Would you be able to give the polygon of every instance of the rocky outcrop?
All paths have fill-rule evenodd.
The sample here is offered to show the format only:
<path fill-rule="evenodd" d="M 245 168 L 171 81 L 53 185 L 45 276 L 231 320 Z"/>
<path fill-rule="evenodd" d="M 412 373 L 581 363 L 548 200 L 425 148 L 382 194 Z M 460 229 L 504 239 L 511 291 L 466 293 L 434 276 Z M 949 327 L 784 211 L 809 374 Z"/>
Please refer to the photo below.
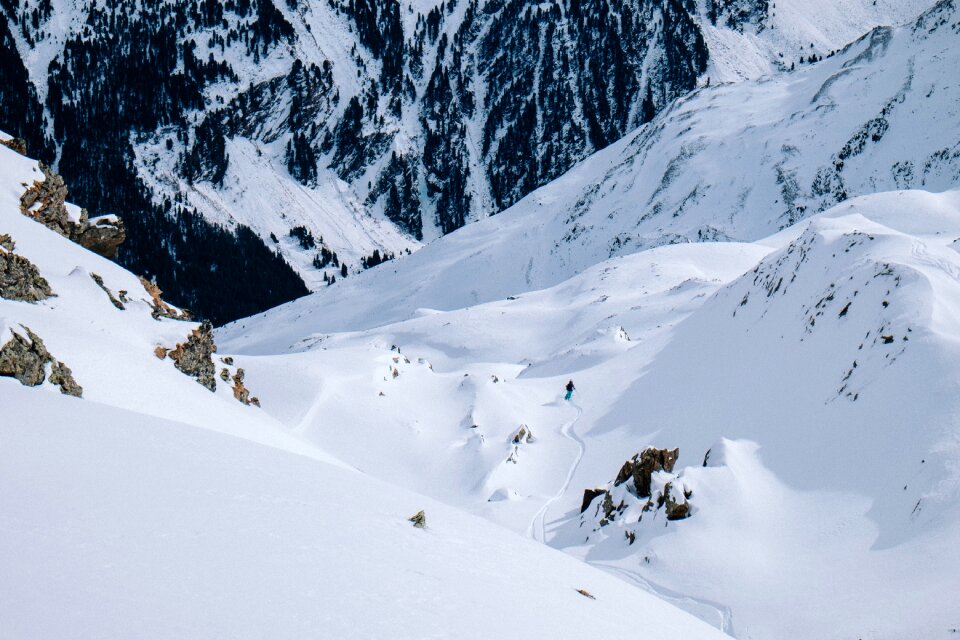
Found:
<path fill-rule="evenodd" d="M 113 292 L 106 286 L 102 277 L 95 273 L 91 273 L 90 276 L 99 287 L 105 292 L 113 306 L 120 310 L 125 310 L 125 306 L 121 300 L 114 296 Z M 125 292 L 121 291 L 120 293 L 122 297 Z"/>
<path fill-rule="evenodd" d="M 408 521 L 412 522 L 414 527 L 422 529 L 426 527 L 426 523 L 425 512 L 421 510 L 413 516 L 408 519 Z"/>
<path fill-rule="evenodd" d="M 618 486 L 632 478 L 639 497 L 647 497 L 651 496 L 651 478 L 653 473 L 659 471 L 672 472 L 679 455 L 679 449 L 672 450 L 648 448 L 624 463 L 613 485 Z"/>
<path fill-rule="evenodd" d="M 659 498 L 660 506 L 664 506 L 667 520 L 673 521 L 687 518 L 690 514 L 689 504 L 686 499 L 690 497 L 690 492 L 677 487 L 671 482 L 666 484 Z"/>
<path fill-rule="evenodd" d="M 512 438 L 512 444 L 523 444 L 533 442 L 534 438 L 530 429 L 525 424 L 521 424 L 518 430 Z"/>
<path fill-rule="evenodd" d="M 36 266 L 25 257 L 13 253 L 14 244 L 9 236 L 2 236 L 0 240 L 0 282 L 0 297 L 7 300 L 29 302 L 34 303 L 55 296 L 46 279 L 42 277 Z"/>
<path fill-rule="evenodd" d="M 593 489 L 585 489 L 584 492 L 580 513 L 584 513 L 593 501 L 595 499 L 599 496 L 607 494 L 607 490 L 603 488 L 595 488 Z"/>
<path fill-rule="evenodd" d="M 592 531 L 599 531 L 613 523 L 623 529 L 624 539 L 630 544 L 634 543 L 641 528 L 657 521 L 660 514 L 668 521 L 684 520 L 694 512 L 690 500 L 692 492 L 686 485 L 682 472 L 673 473 L 679 456 L 679 449 L 663 449 L 647 448 L 629 459 L 622 466 L 614 481 L 604 486 L 585 490 L 581 506 L 581 523 L 593 523 Z"/>
<path fill-rule="evenodd" d="M 15 248 L 15 244 L 10 235 L 6 234 L 0 234 L 0 248 L 4 249 L 10 252 L 13 252 Z"/>
<path fill-rule="evenodd" d="M 167 318 L 177 320 L 189 321 L 192 317 L 189 311 L 185 309 L 178 309 L 167 303 L 162 299 L 162 291 L 156 283 L 141 276 L 140 281 L 147 293 L 151 296 L 153 309 L 151 314 L 154 319 Z"/>
<path fill-rule="evenodd" d="M 233 377 L 233 394 L 235 399 L 246 405 L 251 403 L 250 391 L 244 385 L 245 372 L 243 368 L 238 368 Z"/>
<path fill-rule="evenodd" d="M 47 378 L 47 365 L 51 366 L 49 381 L 60 388 L 63 394 L 82 398 L 82 388 L 75 380 L 69 367 L 52 356 L 46 348 L 42 340 L 27 327 L 23 327 L 27 335 L 23 336 L 13 331 L 13 337 L 0 348 L 0 377 L 13 377 L 26 386 L 40 386 Z"/>
<path fill-rule="evenodd" d="M 177 369 L 187 375 L 196 379 L 198 383 L 212 391 L 216 391 L 216 369 L 211 355 L 217 351 L 212 332 L 212 325 L 205 321 L 190 334 L 185 342 L 179 344 L 167 354 L 174 362 Z"/>
<path fill-rule="evenodd" d="M 10 149 L 23 156 L 27 156 L 27 145 L 25 140 L 21 138 L 12 138 L 8 140 L 0 140 L 0 144 Z"/>
<path fill-rule="evenodd" d="M 121 220 L 115 217 L 104 217 L 91 220 L 85 210 L 81 210 L 79 220 L 72 220 L 65 204 L 68 191 L 63 179 L 44 163 L 40 162 L 39 166 L 44 175 L 44 181 L 36 181 L 20 196 L 20 209 L 23 214 L 43 224 L 52 230 L 78 244 L 107 258 L 113 258 L 126 236 L 124 226 Z"/>

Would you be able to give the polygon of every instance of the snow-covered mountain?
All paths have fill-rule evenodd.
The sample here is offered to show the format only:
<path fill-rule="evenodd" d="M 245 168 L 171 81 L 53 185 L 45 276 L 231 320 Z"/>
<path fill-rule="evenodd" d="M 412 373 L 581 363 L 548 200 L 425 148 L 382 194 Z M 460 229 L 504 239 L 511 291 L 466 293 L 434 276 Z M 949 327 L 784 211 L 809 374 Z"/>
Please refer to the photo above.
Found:
<path fill-rule="evenodd" d="M 492 219 L 480 221 L 407 256 L 273 311 L 229 325 L 217 334 L 230 350 L 244 354 L 271 413 L 289 429 L 368 473 L 472 512 L 574 555 L 679 606 L 738 638 L 949 637 L 956 627 L 955 587 L 960 561 L 960 477 L 957 473 L 957 337 L 960 330 L 960 204 L 955 74 L 960 18 L 954 3 L 944 0 L 903 29 L 878 29 L 816 65 L 772 78 L 700 88 L 627 137 Z M 572 402 L 563 401 L 563 387 L 571 377 L 576 386 Z"/>
<path fill-rule="evenodd" d="M 877 25 L 900 23 L 927 9 L 931 0 L 770 3 L 766 0 L 650 0 L 529 3 L 519 0 L 456 0 L 452 2 L 336 2 L 255 0 L 224 5 L 193 1 L 114 4 L 91 0 L 35 0 L 1 5 L 0 100 L 6 114 L 0 125 L 23 137 L 60 170 L 79 203 L 99 213 L 127 212 L 130 241 L 120 263 L 158 278 L 177 300 L 217 320 L 236 318 L 301 293 L 296 277 L 251 246 L 245 230 L 237 247 L 221 238 L 220 260 L 193 249 L 209 242 L 202 221 L 251 230 L 285 257 L 311 288 L 351 273 L 507 207 L 595 151 L 609 145 L 700 84 L 769 74 L 825 56 Z M 225 254 L 243 255 L 246 273 L 271 268 L 274 287 L 264 296 L 261 283 L 252 283 L 243 305 L 217 300 L 205 274 L 237 270 L 222 261 Z M 197 237 L 180 240 L 184 227 Z"/>
<path fill-rule="evenodd" d="M 356 471 L 294 435 L 263 411 L 244 383 L 245 358 L 216 352 L 207 327 L 183 320 L 181 311 L 164 303 L 153 286 L 44 225 L 35 206 L 23 207 L 23 190 L 47 179 L 36 162 L 0 145 L 0 541 L 0 636 L 42 638 L 130 637 L 144 634 L 157 638 L 262 637 L 417 638 L 454 635 L 470 638 L 616 634 L 623 610 L 642 616 L 649 632 L 662 637 L 721 638 L 725 636 L 690 615 L 574 559 L 463 512 Z M 424 509 L 426 528 L 415 528 L 407 518 Z M 78 219 L 79 208 L 61 203 L 65 215 Z"/>

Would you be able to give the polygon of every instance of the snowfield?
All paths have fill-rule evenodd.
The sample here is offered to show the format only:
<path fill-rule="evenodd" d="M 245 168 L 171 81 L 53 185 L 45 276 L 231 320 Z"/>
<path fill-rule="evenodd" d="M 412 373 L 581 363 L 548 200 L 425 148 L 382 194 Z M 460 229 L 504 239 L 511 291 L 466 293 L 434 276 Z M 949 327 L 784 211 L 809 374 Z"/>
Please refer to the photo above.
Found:
<path fill-rule="evenodd" d="M 28 326 L 83 387 L 83 399 L 64 396 L 49 381 L 32 388 L 0 376 L 0 637 L 315 638 L 605 638 L 631 631 L 652 637 L 812 640 L 954 638 L 960 628 L 960 288 L 959 13 L 953 0 L 943 0 L 907 27 L 876 29 L 825 61 L 779 75 L 700 88 L 644 126 L 505 211 L 280 308 L 216 329 L 215 392 L 175 368 L 171 353 L 199 324 L 156 317 L 151 293 L 136 277 L 21 214 L 19 196 L 42 173 L 34 162 L 0 146 L 0 232 L 16 244 L 0 251 L 29 259 L 57 295 L 34 303 L 0 298 L 0 348 Z M 881 0 L 845 21 L 836 16 L 779 37 L 790 43 L 822 27 L 817 46 L 908 7 Z M 289 184 L 251 173 L 227 181 L 267 208 Z M 330 182 L 331 204 L 296 196 L 318 226 L 357 204 Z M 633 456 L 655 447 L 661 463 L 640 480 Z M 236 402 L 238 370 L 261 407 Z M 391 230 L 367 219 L 363 243 Z M 344 241 L 360 241 L 352 222 L 342 228 Z M 235 146 L 231 155 L 254 160 L 257 151 Z M 797 2 L 780 2 L 778 16 L 797 10 Z M 425 510 L 423 530 L 408 519 Z M 285 219 L 272 210 L 263 225 Z"/>
<path fill-rule="evenodd" d="M 376 638 L 590 636 L 617 633 L 623 610 L 642 616 L 649 632 L 658 637 L 724 638 L 698 619 L 575 559 L 454 508 L 361 473 L 297 436 L 263 410 L 238 403 L 225 382 L 213 393 L 154 354 L 155 347 L 183 342 L 197 323 L 152 318 L 150 295 L 133 275 L 19 213 L 19 197 L 26 185 L 43 178 L 36 163 L 0 146 L 0 232 L 15 241 L 14 253 L 33 262 L 57 296 L 35 303 L 0 299 L 0 347 L 29 326 L 56 358 L 66 363 L 83 389 L 83 399 L 64 396 L 48 381 L 34 389 L 0 376 L 0 636 L 14 638 L 123 638 L 147 633 L 151 638 L 278 637 Z M 222 352 L 214 356 L 218 369 L 247 367 L 254 360 L 238 356 L 234 366 Z M 128 301 L 119 310 L 90 275 L 98 274 L 111 293 Z M 407 518 L 425 509 L 426 529 L 414 528 Z"/>
<path fill-rule="evenodd" d="M 846 203 L 760 242 L 673 245 L 606 261 L 552 288 L 448 312 L 419 307 L 418 290 L 396 291 L 393 271 L 377 269 L 366 278 L 369 330 L 337 331 L 337 307 L 310 313 L 299 303 L 229 326 L 220 335 L 230 350 L 243 354 L 272 414 L 306 439 L 366 472 L 460 507 L 566 551 L 668 600 L 739 638 L 946 637 L 957 615 L 952 596 L 960 563 L 960 492 L 957 375 L 960 286 L 960 257 L 952 245 L 960 235 L 960 191 L 879 193 Z M 635 508 L 600 526 L 599 499 L 581 516 L 582 491 L 611 482 L 624 460 L 648 446 L 681 449 L 678 473 L 691 495 L 692 517 L 674 523 Z M 374 302 L 404 296 L 408 319 L 394 322 L 399 309 Z M 563 386 L 572 377 L 577 387 L 572 403 L 562 401 Z M 525 426 L 533 440 L 516 437 Z"/>

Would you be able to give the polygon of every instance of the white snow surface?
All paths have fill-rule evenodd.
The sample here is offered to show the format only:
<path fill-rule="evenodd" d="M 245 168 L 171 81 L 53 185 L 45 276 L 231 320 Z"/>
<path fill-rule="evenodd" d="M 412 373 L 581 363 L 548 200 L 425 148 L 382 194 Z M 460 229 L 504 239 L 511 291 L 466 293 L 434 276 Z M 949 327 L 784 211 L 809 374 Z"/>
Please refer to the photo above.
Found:
<path fill-rule="evenodd" d="M 957 615 L 953 595 L 960 563 L 960 442 L 957 369 L 960 322 L 960 257 L 952 246 L 960 235 L 960 191 L 882 193 L 855 199 L 758 243 L 680 244 L 610 259 L 554 287 L 450 311 L 417 307 L 418 289 L 397 292 L 391 271 L 367 278 L 366 331 L 336 330 L 344 300 L 312 312 L 297 304 L 229 326 L 220 335 L 232 351 L 248 353 L 247 364 L 261 382 L 266 410 L 307 439 L 365 471 L 463 508 L 565 550 L 673 602 L 739 638 L 947 637 Z M 668 524 L 661 515 L 637 524 L 637 512 L 604 527 L 578 516 L 583 490 L 611 481 L 624 460 L 647 446 L 680 447 L 683 479 L 692 492 L 693 517 Z M 512 442 L 521 424 L 533 431 L 533 442 Z M 560 399 L 568 378 L 578 386 L 571 404 Z M 407 306 L 392 305 L 405 292 Z M 711 467 L 700 468 L 709 450 Z"/>
<path fill-rule="evenodd" d="M 624 610 L 643 617 L 646 631 L 655 637 L 723 638 L 723 634 L 698 619 L 591 566 L 484 520 L 361 473 L 304 440 L 262 410 L 239 404 L 222 381 L 214 394 L 154 355 L 154 347 L 183 341 L 196 323 L 152 319 L 146 291 L 134 276 L 19 213 L 19 194 L 42 175 L 36 163 L 0 146 L 0 233 L 12 236 L 16 253 L 32 261 L 57 295 L 35 304 L 0 299 L 0 346 L 29 326 L 56 358 L 66 363 L 83 389 L 83 399 L 64 396 L 49 381 L 34 389 L 0 376 L 0 638 L 317 638 L 467 638 L 592 637 L 617 633 Z M 95 272 L 115 295 L 127 291 L 126 310 L 117 309 L 89 275 Z M 427 528 L 417 530 L 406 518 L 425 509 Z M 251 371 L 246 383 L 254 392 L 265 379 Z M 231 373 L 255 360 L 237 355 Z"/>
<path fill-rule="evenodd" d="M 456 232 L 410 255 L 281 308 L 228 325 L 218 334 L 229 350 L 245 355 L 271 414 L 297 434 L 371 474 L 462 508 L 575 555 L 675 604 L 737 638 L 948 638 L 957 627 L 956 580 L 960 566 L 960 434 L 957 353 L 960 322 L 960 182 L 957 160 L 956 9 L 945 1 L 910 27 L 878 30 L 823 63 L 778 78 L 703 88 L 655 120 L 504 213 Z M 602 526 L 590 511 L 580 516 L 583 490 L 611 483 L 624 460 L 648 446 L 681 449 L 678 472 L 690 493 L 691 518 L 669 523 L 659 510 L 639 521 L 640 507 Z M 571 403 L 561 398 L 568 379 L 577 385 Z M 847 199 L 835 205 L 836 170 Z M 513 442 L 522 424 L 534 440 Z M 831 189 L 815 190 L 818 173 Z"/>

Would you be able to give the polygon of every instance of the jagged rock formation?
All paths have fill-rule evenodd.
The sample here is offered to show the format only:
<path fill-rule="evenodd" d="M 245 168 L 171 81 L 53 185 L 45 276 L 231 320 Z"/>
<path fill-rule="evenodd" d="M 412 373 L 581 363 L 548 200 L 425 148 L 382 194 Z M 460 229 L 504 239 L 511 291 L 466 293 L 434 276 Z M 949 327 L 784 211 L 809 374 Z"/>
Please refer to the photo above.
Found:
<path fill-rule="evenodd" d="M 95 273 L 90 274 L 92 280 L 105 292 L 112 305 L 119 310 L 125 310 L 125 306 L 122 300 L 125 297 L 126 291 L 120 291 L 121 300 L 114 296 L 113 292 L 106 286 L 102 277 Z"/>
<path fill-rule="evenodd" d="M 667 450 L 648 448 L 625 462 L 614 482 L 614 486 L 619 486 L 628 480 L 633 479 L 637 495 L 641 497 L 649 497 L 651 493 L 651 479 L 654 472 L 661 471 L 672 472 L 679 454 L 679 449 Z"/>
<path fill-rule="evenodd" d="M 12 138 L 8 140 L 4 140 L 0 139 L 0 144 L 16 152 L 21 155 L 26 156 L 27 154 L 27 145 L 25 140 L 21 138 Z"/>
<path fill-rule="evenodd" d="M 40 386 L 47 378 L 47 364 L 51 367 L 49 381 L 60 388 L 63 394 L 82 398 L 82 388 L 75 380 L 69 367 L 52 356 L 46 348 L 42 340 L 27 327 L 22 328 L 27 332 L 25 337 L 13 331 L 11 339 L 0 348 L 0 377 L 13 377 L 26 386 Z"/>
<path fill-rule="evenodd" d="M 162 299 L 162 291 L 156 283 L 141 276 L 140 281 L 145 290 L 151 297 L 153 309 L 151 314 L 154 319 L 167 318 L 177 320 L 190 321 L 192 317 L 189 311 L 185 309 L 178 309 L 169 304 Z"/>
<path fill-rule="evenodd" d="M 185 342 L 180 343 L 166 354 L 174 361 L 176 368 L 185 374 L 196 379 L 198 383 L 212 391 L 216 391 L 216 369 L 211 355 L 217 351 L 212 332 L 212 325 L 205 321 L 190 334 Z"/>
<path fill-rule="evenodd" d="M 65 203 L 67 198 L 68 190 L 62 177 L 41 161 L 39 165 L 44 175 L 44 181 L 36 181 L 21 195 L 20 202 L 21 212 L 76 243 L 107 258 L 113 258 L 126 236 L 123 223 L 119 218 L 107 217 L 90 220 L 85 209 L 81 210 L 78 222 L 73 220 L 70 216 Z"/>
<path fill-rule="evenodd" d="M 249 390 L 244 386 L 245 372 L 243 368 L 238 368 L 233 376 L 233 394 L 235 399 L 246 405 L 260 406 L 260 400 L 256 397 L 251 397 Z M 221 377 L 226 381 L 229 377 L 229 372 L 225 367 L 221 373 Z M 228 374 L 225 379 L 223 374 Z"/>
<path fill-rule="evenodd" d="M 532 432 L 525 424 L 521 424 L 518 430 L 512 438 L 512 443 L 516 445 L 526 443 L 531 443 L 534 439 Z"/>
<path fill-rule="evenodd" d="M 625 462 L 613 482 L 604 487 L 585 489 L 581 507 L 581 519 L 596 521 L 595 531 L 617 521 L 625 527 L 625 539 L 632 545 L 636 538 L 636 527 L 643 523 L 644 515 L 652 513 L 654 517 L 662 510 L 667 521 L 683 520 L 691 515 L 691 506 L 688 500 L 692 495 L 680 475 L 673 473 L 679 454 L 679 450 L 647 448 Z M 602 499 L 596 504 L 598 498 Z"/>
<path fill-rule="evenodd" d="M 413 516 L 408 519 L 408 521 L 412 522 L 414 527 L 422 529 L 426 527 L 426 523 L 425 512 L 421 510 Z"/>
<path fill-rule="evenodd" d="M 16 301 L 37 302 L 55 296 L 48 282 L 40 273 L 36 266 L 25 257 L 13 253 L 14 243 L 7 234 L 0 238 L 0 298 Z"/>

